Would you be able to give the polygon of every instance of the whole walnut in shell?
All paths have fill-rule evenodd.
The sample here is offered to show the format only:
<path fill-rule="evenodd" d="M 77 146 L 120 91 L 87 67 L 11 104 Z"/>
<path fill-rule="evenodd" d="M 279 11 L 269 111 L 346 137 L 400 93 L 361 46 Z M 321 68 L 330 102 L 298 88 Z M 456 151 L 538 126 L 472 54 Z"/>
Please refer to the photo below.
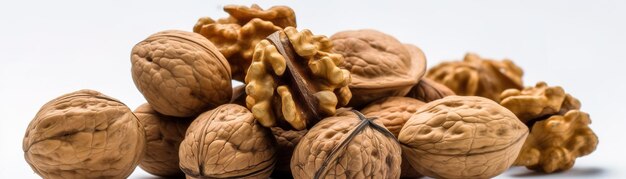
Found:
<path fill-rule="evenodd" d="M 410 165 L 426 176 L 437 178 L 491 178 L 503 172 L 513 164 L 528 134 L 528 128 L 510 111 L 489 99 L 473 96 L 449 96 L 442 99 L 433 101 L 424 105 L 409 119 L 401 130 L 398 138 L 402 146 L 403 154 L 407 156 Z"/>
<path fill-rule="evenodd" d="M 119 101 L 92 90 L 82 90 L 63 95 L 45 104 L 39 111 L 27 128 L 23 143 L 24 157 L 34 171 L 44 178 L 126 178 L 133 172 L 144 152 L 146 142 L 143 127 L 128 107 Z"/>
<path fill-rule="evenodd" d="M 170 30 L 154 34 L 134 46 L 131 57 L 133 81 L 138 89 L 155 110 L 164 115 L 179 117 L 190 117 L 225 103 L 228 103 L 232 96 L 231 75 L 229 64 L 212 43 L 200 35 L 189 32 Z"/>
<path fill-rule="evenodd" d="M 276 166 L 272 175 L 273 178 L 281 178 L 292 177 L 291 173 L 290 164 L 291 159 L 296 146 L 300 141 L 303 136 L 307 133 L 307 130 L 285 130 L 279 127 L 271 127 L 271 130 L 277 142 L 276 148 L 277 158 Z"/>
<path fill-rule="evenodd" d="M 165 177 L 176 176 L 183 176 L 184 174 L 180 169 L 178 164 L 179 162 L 178 154 L 180 143 L 184 139 L 185 133 L 192 120 L 189 118 L 180 118 L 163 115 L 157 112 L 147 103 L 145 103 L 137 108 L 134 113 L 137 117 L 145 129 L 147 145 L 145 154 L 142 158 L 139 165 L 143 170 L 151 174 Z"/>
<path fill-rule="evenodd" d="M 426 70 L 426 61 L 425 56 L 420 49 L 412 45 L 407 45 L 403 44 L 393 37 L 387 34 L 375 30 L 367 29 L 362 30 L 344 31 L 334 34 L 331 38 L 334 45 L 333 52 L 343 55 L 345 60 L 340 66 L 350 71 L 352 80 L 349 86 L 353 96 L 348 106 L 363 106 L 378 99 L 390 96 L 405 96 L 409 91 L 420 79 L 424 74 Z"/>
<path fill-rule="evenodd" d="M 455 95 L 455 93 L 450 89 L 444 85 L 443 85 L 428 78 L 422 78 L 409 92 L 405 97 L 409 97 L 417 99 L 424 102 L 429 102 L 446 97 L 447 96 Z"/>
<path fill-rule="evenodd" d="M 343 59 L 341 55 L 329 52 L 332 48 L 332 43 L 326 36 L 314 35 L 307 29 L 298 32 L 294 27 L 288 27 L 283 30 L 274 33 L 258 43 L 255 49 L 253 59 L 245 79 L 247 96 L 246 101 L 247 106 L 262 125 L 267 127 L 278 126 L 300 130 L 311 127 L 324 117 L 333 115 L 337 107 L 346 105 L 352 96 L 348 85 L 350 81 L 350 74 L 346 69 L 341 69 L 337 66 L 342 63 Z"/>
<path fill-rule="evenodd" d="M 473 53 L 468 53 L 462 61 L 453 61 L 440 63 L 429 70 L 425 76 L 448 87 L 458 95 L 467 96 L 480 96 L 488 98 L 498 102 L 500 101 L 500 94 L 505 90 L 510 88 L 521 89 L 523 88 L 522 76 L 523 72 L 521 68 L 517 66 L 510 60 L 506 59 L 499 61 L 489 59 L 485 59 Z"/>
<path fill-rule="evenodd" d="M 224 6 L 224 10 L 231 16 L 216 20 L 209 17 L 203 17 L 198 20 L 193 29 L 193 31 L 202 35 L 213 42 L 218 48 L 221 53 L 227 58 L 230 63 L 234 80 L 243 80 L 252 59 L 254 49 L 257 43 L 264 39 L 272 33 L 287 27 L 296 27 L 295 13 L 292 9 L 286 6 L 275 6 L 268 9 L 264 10 L 254 3 L 251 7 L 232 5 Z"/>
<path fill-rule="evenodd" d="M 276 142 L 270 130 L 257 123 L 251 112 L 243 106 L 232 104 L 225 104 L 207 112 L 203 113 L 195 119 L 186 131 L 186 135 L 180 146 L 179 153 L 180 162 L 179 165 L 188 178 L 268 178 L 273 170 L 276 160 L 276 152 L 275 148 Z"/>
<path fill-rule="evenodd" d="M 384 128 L 380 121 L 374 120 L 367 118 L 357 111 L 339 111 L 336 116 L 326 118 L 318 123 L 304 136 L 296 147 L 291 162 L 291 170 L 294 178 L 396 178 L 400 177 L 401 151 L 400 147 L 394 136 L 388 130 Z"/>

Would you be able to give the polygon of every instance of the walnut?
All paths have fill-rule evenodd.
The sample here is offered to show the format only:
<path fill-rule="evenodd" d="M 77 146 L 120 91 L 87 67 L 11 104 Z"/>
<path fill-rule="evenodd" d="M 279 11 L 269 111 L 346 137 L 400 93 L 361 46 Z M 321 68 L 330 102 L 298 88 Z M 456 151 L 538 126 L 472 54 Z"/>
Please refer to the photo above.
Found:
<path fill-rule="evenodd" d="M 580 109 L 580 102 L 575 98 L 568 94 L 559 86 L 550 87 L 544 82 L 539 82 L 533 87 L 527 87 L 522 90 L 512 89 L 505 90 L 500 97 L 501 101 L 500 104 L 513 112 L 522 122 L 527 123 L 531 122 L 531 120 L 540 118 L 548 115 L 561 114 L 561 115 L 570 110 L 576 109 Z"/>
<path fill-rule="evenodd" d="M 178 154 L 180 144 L 184 137 L 186 130 L 193 119 L 187 118 L 180 118 L 167 116 L 157 113 L 147 102 L 137 108 L 134 113 L 137 117 L 145 129 L 147 145 L 145 154 L 138 165 L 145 171 L 151 174 L 164 177 L 177 176 L 183 176 L 184 174 L 180 169 L 178 165 L 179 161 Z"/>
<path fill-rule="evenodd" d="M 292 9 L 286 6 L 274 6 L 267 10 L 262 9 L 255 4 L 250 7 L 233 5 L 228 5 L 223 8 L 230 16 L 226 18 L 215 20 L 208 17 L 204 17 L 200 18 L 194 27 L 193 31 L 202 35 L 210 40 L 217 46 L 219 50 L 229 61 L 232 69 L 233 78 L 242 81 L 252 60 L 254 49 L 257 43 L 264 39 L 272 33 L 287 27 L 296 27 L 295 13 Z"/>
<path fill-rule="evenodd" d="M 133 47 L 131 58 L 132 66 L 132 75 L 135 85 L 155 110 L 164 115 L 179 117 L 190 117 L 225 103 L 228 103 L 232 96 L 230 67 L 225 59 L 211 42 L 197 34 L 189 32 L 170 30 L 154 34 Z"/>
<path fill-rule="evenodd" d="M 353 96 L 348 106 L 363 106 L 375 100 L 390 96 L 405 96 L 424 74 L 426 70 L 426 61 L 423 52 L 418 48 L 412 45 L 404 45 L 392 36 L 378 31 L 366 29 L 367 30 L 345 31 L 339 32 L 330 37 L 335 47 L 332 52 L 340 54 L 344 56 L 345 62 L 341 64 L 341 67 L 349 70 L 352 76 L 352 81 L 349 86 Z"/>
<path fill-rule="evenodd" d="M 139 121 L 127 106 L 117 100 L 92 90 L 82 90 L 63 95 L 43 105 L 28 127 L 23 142 L 24 157 L 33 170 L 43 178 L 126 178 L 133 172 L 144 152 L 146 143 L 144 131 Z"/>
<path fill-rule="evenodd" d="M 276 160 L 276 151 L 274 147 L 276 142 L 270 130 L 258 124 L 250 111 L 242 106 L 234 104 L 225 104 L 207 112 L 203 113 L 195 119 L 186 131 L 186 135 L 180 146 L 179 153 L 180 162 L 179 165 L 182 171 L 186 174 L 188 178 L 268 178 L 274 167 Z"/>
<path fill-rule="evenodd" d="M 425 104 L 424 102 L 411 98 L 403 97 L 388 97 L 376 101 L 370 104 L 361 110 L 361 111 L 365 116 L 375 118 L 383 123 L 386 128 L 396 137 L 397 137 L 401 129 L 409 118 L 416 112 L 418 108 Z"/>
<path fill-rule="evenodd" d="M 513 113 L 489 99 L 473 96 L 449 96 L 442 99 L 433 101 L 424 105 L 409 119 L 401 130 L 398 138 L 403 150 L 403 154 L 407 156 L 409 164 L 423 175 L 436 178 L 491 178 L 503 172 L 511 166 L 518 155 L 524 141 L 528 134 L 528 129 Z"/>
<path fill-rule="evenodd" d="M 518 158 L 515 162 L 515 165 L 520 165 L 525 166 L 530 169 L 548 173 L 559 171 L 567 170 L 573 167 L 576 158 L 587 155 L 594 151 L 598 143 L 598 138 L 588 126 L 591 122 L 588 114 L 577 110 L 571 110 L 563 115 L 553 115 L 546 119 L 536 122 L 532 127 L 531 132 L 523 146 Z"/>
<path fill-rule="evenodd" d="M 397 178 L 400 176 L 401 152 L 400 146 L 394 136 L 386 129 L 385 129 L 380 121 L 367 118 L 357 111 L 346 111 L 339 111 L 335 116 L 326 118 L 317 124 L 304 136 L 296 147 L 291 162 L 291 170 L 294 178 Z"/>
<path fill-rule="evenodd" d="M 523 71 L 511 61 L 507 59 L 500 61 L 484 59 L 473 53 L 467 53 L 463 61 L 444 62 L 431 68 L 425 76 L 448 87 L 458 95 L 467 96 L 482 96 L 493 100 L 499 102 L 501 92 L 509 88 L 522 89 L 523 85 L 522 79 Z"/>
<path fill-rule="evenodd" d="M 424 102 L 429 102 L 446 97 L 447 96 L 455 95 L 455 93 L 449 88 L 444 85 L 443 85 L 428 78 L 422 78 L 416 85 L 412 87 L 408 94 L 405 96 L 417 99 Z"/>
<path fill-rule="evenodd" d="M 276 151 L 277 149 L 277 160 L 273 175 L 271 176 L 274 178 L 283 178 L 292 177 L 291 173 L 290 164 L 291 159 L 296 146 L 300 141 L 303 136 L 307 133 L 307 130 L 285 130 L 279 127 L 271 127 L 271 130 L 275 137 L 277 142 Z"/>
<path fill-rule="evenodd" d="M 340 69 L 337 65 L 342 63 L 343 59 L 341 55 L 328 52 L 332 47 L 332 42 L 324 36 L 314 35 L 308 30 L 303 30 L 299 32 L 293 27 L 288 27 L 281 31 L 278 31 L 259 43 L 256 47 L 253 59 L 245 79 L 247 96 L 246 101 L 247 106 L 262 125 L 267 127 L 278 126 L 300 130 L 311 127 L 324 117 L 333 115 L 337 106 L 345 106 L 351 97 L 349 86 L 350 80 L 350 73 L 344 69 Z"/>

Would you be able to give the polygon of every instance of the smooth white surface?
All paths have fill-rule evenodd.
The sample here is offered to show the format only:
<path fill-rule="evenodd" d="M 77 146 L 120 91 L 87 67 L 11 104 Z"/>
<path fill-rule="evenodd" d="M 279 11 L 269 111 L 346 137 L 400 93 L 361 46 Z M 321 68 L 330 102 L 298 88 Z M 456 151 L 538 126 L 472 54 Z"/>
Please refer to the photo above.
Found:
<path fill-rule="evenodd" d="M 578 159 L 574 168 L 567 172 L 549 175 L 540 175 L 522 168 L 515 168 L 496 178 L 626 178 L 625 150 L 626 118 L 624 107 L 626 87 L 624 73 L 626 54 L 626 1 L 499 1 L 384 1 L 346 1 L 336 2 L 327 0 L 302 2 L 290 1 L 257 1 L 264 9 L 277 4 L 289 5 L 297 12 L 298 27 L 311 29 L 315 34 L 331 35 L 342 30 L 366 28 L 373 28 L 393 35 L 403 42 L 416 44 L 425 51 L 430 67 L 443 60 L 460 59 L 468 50 L 495 59 L 510 58 L 525 70 L 524 83 L 529 86 L 542 79 L 552 85 L 560 85 L 568 92 L 582 101 L 582 110 L 590 113 L 593 121 L 592 128 L 599 137 L 600 143 L 596 151 L 589 156 Z M 197 19 L 203 16 L 218 18 L 227 16 L 221 9 L 223 5 L 231 3 L 249 5 L 252 1 L 142 1 L 0 1 L 0 115 L 0 178 L 38 178 L 23 159 L 22 140 L 27 125 L 44 103 L 60 95 L 85 88 L 94 89 L 125 102 L 132 110 L 145 101 L 133 84 L 130 72 L 130 51 L 133 45 L 155 32 L 170 29 L 191 30 Z M 138 168 L 130 178 L 154 178 Z"/>

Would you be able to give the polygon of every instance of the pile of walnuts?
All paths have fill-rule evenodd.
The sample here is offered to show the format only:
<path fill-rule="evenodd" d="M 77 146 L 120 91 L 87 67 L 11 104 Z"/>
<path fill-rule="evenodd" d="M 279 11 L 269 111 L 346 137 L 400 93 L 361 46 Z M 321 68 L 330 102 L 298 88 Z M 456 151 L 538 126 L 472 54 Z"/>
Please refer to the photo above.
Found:
<path fill-rule="evenodd" d="M 522 69 L 509 60 L 492 60 L 470 53 L 461 61 L 444 62 L 427 70 L 425 53 L 415 45 L 404 43 L 390 35 L 371 29 L 342 31 L 331 36 L 317 35 L 308 29 L 296 30 L 295 12 L 287 6 L 276 6 L 265 10 L 255 4 L 250 7 L 229 5 L 223 8 L 231 16 L 215 20 L 208 17 L 201 17 L 191 31 L 170 30 L 155 33 L 133 47 L 130 58 L 133 82 L 147 102 L 132 111 L 122 102 L 93 90 L 82 90 L 63 95 L 43 105 L 30 124 L 23 139 L 24 158 L 36 173 L 45 178 L 127 178 L 138 165 L 148 173 L 163 177 L 216 178 L 416 178 L 424 176 L 439 178 L 489 178 L 499 175 L 515 164 L 546 173 L 571 169 L 576 158 L 593 153 L 599 140 L 589 127 L 591 121 L 588 114 L 580 111 L 580 101 L 557 86 L 548 86 L 544 81 L 525 89 L 522 83 Z M 244 86 L 232 87 L 232 80 L 243 82 Z"/>

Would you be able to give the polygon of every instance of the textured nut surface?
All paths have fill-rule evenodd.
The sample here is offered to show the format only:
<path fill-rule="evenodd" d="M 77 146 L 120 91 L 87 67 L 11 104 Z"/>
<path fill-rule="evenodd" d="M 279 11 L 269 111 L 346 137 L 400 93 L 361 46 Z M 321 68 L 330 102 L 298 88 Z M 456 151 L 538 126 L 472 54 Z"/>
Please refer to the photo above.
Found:
<path fill-rule="evenodd" d="M 138 164 L 145 148 L 145 133 L 140 123 L 127 106 L 117 100 L 92 90 L 82 90 L 63 95 L 45 104 L 40 110 L 28 126 L 23 142 L 23 149 L 25 158 L 33 170 L 43 178 L 125 178 L 129 176 Z"/>
<path fill-rule="evenodd" d="M 277 152 L 277 159 L 276 166 L 274 172 L 271 176 L 278 178 L 291 177 L 291 173 L 290 164 L 291 159 L 296 146 L 300 141 L 303 136 L 307 133 L 307 130 L 285 130 L 279 127 L 272 127 L 271 130 L 277 142 L 276 150 Z"/>
<path fill-rule="evenodd" d="M 408 156 L 409 163 L 423 175 L 438 178 L 488 178 L 493 177 L 503 172 L 511 166 L 518 155 L 524 141 L 528 134 L 528 128 L 512 113 L 505 108 L 490 100 L 482 97 L 468 96 L 449 96 L 442 99 L 425 104 L 409 119 L 401 130 L 399 136 L 404 155 Z"/>
<path fill-rule="evenodd" d="M 410 88 L 416 84 L 426 71 L 426 61 L 423 52 L 418 48 L 412 45 L 404 45 L 392 36 L 375 30 L 365 29 L 366 30 L 345 31 L 339 32 L 330 37 L 335 47 L 332 52 L 340 54 L 344 56 L 345 60 L 340 66 L 350 71 L 352 76 L 352 82 L 349 84 L 353 97 L 350 102 L 349 106 L 363 106 L 371 102 L 384 97 L 393 96 L 404 96 L 409 92 Z"/>
<path fill-rule="evenodd" d="M 223 8 L 230 16 L 225 18 L 214 20 L 208 17 L 204 17 L 200 18 L 194 27 L 193 31 L 202 35 L 212 41 L 218 48 L 221 53 L 227 58 L 230 63 L 234 79 L 243 80 L 244 77 L 251 62 L 254 49 L 257 43 L 264 39 L 272 33 L 287 27 L 296 27 L 295 13 L 292 9 L 286 6 L 275 6 L 265 10 L 261 9 L 257 4 L 250 7 L 233 5 L 228 5 Z"/>
<path fill-rule="evenodd" d="M 276 158 L 275 147 L 275 140 L 270 130 L 259 125 L 251 113 L 245 107 L 234 104 L 225 104 L 207 112 L 203 113 L 195 119 L 186 131 L 186 135 L 180 146 L 179 153 L 180 163 L 180 167 L 187 176 L 191 178 L 268 178 L 274 167 Z"/>
<path fill-rule="evenodd" d="M 341 69 L 337 66 L 342 63 L 343 59 L 341 55 L 328 52 L 332 49 L 332 42 L 324 36 L 314 35 L 307 29 L 298 32 L 294 27 L 287 27 L 284 31 L 279 31 L 271 35 L 256 46 L 252 62 L 245 79 L 247 96 L 246 104 L 261 124 L 267 127 L 276 126 L 288 127 L 300 130 L 311 127 L 325 116 L 330 116 L 334 114 L 337 107 L 346 105 L 351 98 L 351 94 L 348 85 L 350 81 L 350 74 L 346 69 Z"/>
<path fill-rule="evenodd" d="M 180 144 L 184 137 L 186 130 L 192 121 L 194 119 L 186 118 L 179 118 L 162 115 L 157 112 L 147 103 L 145 103 L 137 108 L 134 113 L 137 117 L 143 126 L 146 134 L 146 151 L 139 164 L 140 167 L 145 171 L 151 174 L 165 177 L 176 176 L 183 176 L 184 174 L 180 169 L 178 165 L 179 161 L 178 154 Z"/>
<path fill-rule="evenodd" d="M 164 115 L 180 117 L 190 117 L 225 103 L 228 103 L 232 96 L 230 67 L 224 57 L 219 53 L 214 45 L 204 37 L 194 33 L 181 31 L 171 30 L 160 32 L 152 35 L 143 41 L 138 43 L 132 50 L 131 56 L 133 81 L 138 89 L 155 110 Z"/>
<path fill-rule="evenodd" d="M 376 101 L 370 104 L 361 110 L 364 115 L 368 117 L 375 117 L 379 121 L 381 121 L 388 130 L 397 137 L 401 129 L 409 118 L 416 112 L 418 108 L 425 104 L 424 102 L 411 98 L 403 97 L 388 97 Z"/>
<path fill-rule="evenodd" d="M 296 147 L 291 162 L 291 170 L 294 178 L 314 178 L 317 173 L 319 178 L 396 178 L 400 177 L 401 149 L 394 136 L 385 129 L 380 121 L 359 118 L 354 112 L 350 111 L 339 112 L 336 116 L 326 118 L 317 124 L 304 136 Z"/>
<path fill-rule="evenodd" d="M 458 95 L 467 96 L 481 96 L 499 102 L 500 93 L 509 88 L 522 89 L 523 87 L 522 79 L 523 71 L 511 61 L 507 59 L 499 61 L 481 58 L 477 55 L 469 52 L 462 61 L 453 61 L 440 63 L 429 70 L 425 76 L 448 87 Z"/>
<path fill-rule="evenodd" d="M 409 97 L 417 99 L 424 102 L 428 102 L 443 98 L 447 96 L 455 95 L 455 93 L 449 88 L 444 85 L 443 85 L 428 78 L 422 78 L 410 91 L 406 96 Z"/>
<path fill-rule="evenodd" d="M 577 110 L 571 110 L 563 115 L 553 115 L 546 119 L 536 122 L 532 127 L 531 132 L 523 146 L 518 158 L 515 162 L 515 165 L 523 165 L 530 169 L 548 173 L 565 170 L 572 168 L 576 158 L 587 155 L 594 151 L 598 143 L 598 138 L 588 126 L 591 122 L 588 114 Z"/>
<path fill-rule="evenodd" d="M 501 105 L 507 108 L 511 111 L 523 122 L 528 124 L 530 122 L 535 119 L 543 117 L 547 115 L 560 114 L 564 114 L 568 111 L 574 109 L 580 109 L 581 104 L 577 99 L 568 94 L 559 86 L 550 87 L 544 82 L 539 82 L 533 87 L 527 87 L 522 90 L 512 89 L 505 90 L 501 95 Z"/>

